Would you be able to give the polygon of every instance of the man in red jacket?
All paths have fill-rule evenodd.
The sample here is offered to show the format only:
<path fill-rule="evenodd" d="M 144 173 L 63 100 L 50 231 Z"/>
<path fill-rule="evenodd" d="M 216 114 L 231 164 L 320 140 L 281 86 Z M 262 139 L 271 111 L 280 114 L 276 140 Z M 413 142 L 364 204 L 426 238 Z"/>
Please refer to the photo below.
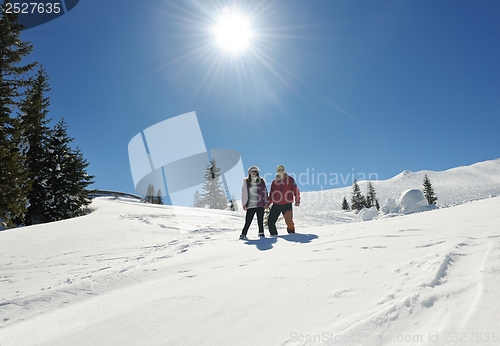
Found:
<path fill-rule="evenodd" d="M 270 191 L 270 202 L 272 205 L 268 218 L 268 225 L 270 234 L 274 236 L 278 234 L 276 226 L 276 222 L 280 214 L 283 214 L 287 227 L 288 233 L 295 233 L 295 227 L 293 221 L 293 217 L 292 204 L 295 198 L 295 206 L 300 206 L 300 193 L 294 178 L 286 174 L 284 165 L 278 165 L 276 178 L 272 183 Z"/>

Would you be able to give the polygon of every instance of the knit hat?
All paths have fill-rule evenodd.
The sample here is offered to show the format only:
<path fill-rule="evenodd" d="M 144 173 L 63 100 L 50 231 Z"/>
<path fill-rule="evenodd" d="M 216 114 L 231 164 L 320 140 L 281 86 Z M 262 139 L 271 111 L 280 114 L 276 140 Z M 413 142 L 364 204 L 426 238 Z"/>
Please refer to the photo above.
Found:
<path fill-rule="evenodd" d="M 279 165 L 276 167 L 276 170 L 277 172 L 281 171 L 285 172 L 285 167 L 283 165 Z"/>
<path fill-rule="evenodd" d="M 258 167 L 256 166 L 251 166 L 248 170 L 248 174 L 251 175 L 251 172 L 255 170 L 256 170 L 258 175 L 260 174 L 260 171 Z"/>

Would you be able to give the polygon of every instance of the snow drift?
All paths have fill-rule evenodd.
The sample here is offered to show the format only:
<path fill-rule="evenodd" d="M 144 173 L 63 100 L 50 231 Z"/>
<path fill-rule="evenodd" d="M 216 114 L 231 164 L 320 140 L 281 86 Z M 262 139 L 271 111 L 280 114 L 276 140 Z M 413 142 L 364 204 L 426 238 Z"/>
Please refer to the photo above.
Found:
<path fill-rule="evenodd" d="M 382 214 L 401 214 L 405 215 L 434 209 L 437 208 L 433 205 L 429 205 L 427 200 L 425 196 L 421 190 L 415 189 L 411 189 L 403 192 L 398 200 L 391 198 L 386 199 L 381 208 Z"/>
<path fill-rule="evenodd" d="M 379 215 L 379 212 L 375 206 L 370 207 L 372 208 L 363 208 L 363 209 L 359 211 L 359 219 L 362 221 L 368 221 L 376 219 Z"/>

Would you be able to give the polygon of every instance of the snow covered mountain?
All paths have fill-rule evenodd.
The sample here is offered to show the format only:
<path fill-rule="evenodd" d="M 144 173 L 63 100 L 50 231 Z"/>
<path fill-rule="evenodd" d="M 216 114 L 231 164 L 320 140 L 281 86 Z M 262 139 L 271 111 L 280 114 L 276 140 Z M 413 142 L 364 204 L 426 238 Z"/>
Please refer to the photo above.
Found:
<path fill-rule="evenodd" d="M 313 208 L 306 203 L 294 209 L 299 233 L 288 235 L 281 224 L 278 238 L 258 239 L 256 225 L 251 226 L 247 242 L 237 240 L 244 221 L 242 213 L 143 204 L 122 198 L 101 197 L 94 200 L 91 214 L 79 218 L 0 232 L 0 346 L 115 345 L 379 345 L 401 344 L 408 345 L 494 345 L 500 343 L 498 290 L 500 286 L 500 196 L 451 207 L 399 217 L 359 223 L 353 212 L 329 211 L 322 203 Z M 498 194 L 499 160 L 441 172 L 428 172 L 440 201 L 448 206 Z M 375 184 L 380 198 L 400 195 L 402 190 L 420 186 L 424 172 L 403 174 Z M 339 193 L 333 190 L 320 193 L 326 195 Z"/>
<path fill-rule="evenodd" d="M 487 198 L 500 195 L 500 159 L 496 159 L 478 163 L 468 166 L 459 167 L 439 172 L 425 170 L 417 172 L 405 171 L 388 180 L 381 180 L 372 182 L 376 190 L 381 203 L 387 198 L 398 198 L 402 192 L 409 189 L 418 188 L 422 189 L 422 182 L 426 173 L 429 177 L 438 198 L 438 205 L 443 206 L 448 206 L 460 204 L 469 201 Z M 325 200 L 335 202 L 334 207 L 339 210 L 341 202 L 344 196 L 349 199 L 352 190 L 351 186 L 337 189 L 315 192 L 303 193 L 304 197 L 311 201 L 309 204 L 313 207 L 318 207 L 314 202 Z M 367 181 L 359 181 L 358 182 L 364 193 Z"/>
<path fill-rule="evenodd" d="M 500 196 L 500 159 L 496 159 L 478 163 L 468 166 L 459 167 L 439 172 L 425 170 L 417 172 L 405 171 L 388 180 L 371 181 L 376 190 L 380 205 L 388 198 L 398 199 L 403 192 L 410 189 L 421 189 L 425 173 L 429 176 L 438 199 L 437 203 L 438 207 L 447 207 L 461 204 L 467 202 L 496 196 Z M 358 221 L 352 215 L 341 212 L 341 204 L 344 196 L 350 202 L 352 186 L 329 190 L 302 193 L 302 206 L 296 210 L 303 218 L 317 225 L 335 222 Z M 366 181 L 359 181 L 358 183 L 363 193 L 366 193 Z"/>

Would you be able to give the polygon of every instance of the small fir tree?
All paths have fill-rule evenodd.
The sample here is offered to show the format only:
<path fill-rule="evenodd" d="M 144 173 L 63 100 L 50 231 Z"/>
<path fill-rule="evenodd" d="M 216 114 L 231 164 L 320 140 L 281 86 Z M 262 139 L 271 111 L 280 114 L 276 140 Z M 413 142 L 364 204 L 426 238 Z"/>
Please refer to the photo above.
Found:
<path fill-rule="evenodd" d="M 147 203 L 154 204 L 155 200 L 155 189 L 153 184 L 148 184 L 148 186 L 145 200 L 146 200 Z"/>
<path fill-rule="evenodd" d="M 268 226 L 268 219 L 270 212 L 270 211 L 272 207 L 268 207 L 268 208 L 264 210 L 264 214 L 263 221 L 264 226 Z M 277 222 L 284 220 L 283 216 L 282 215 L 278 217 Z"/>
<path fill-rule="evenodd" d="M 378 201 L 376 197 L 376 192 L 374 187 L 371 181 L 370 180 L 367 184 L 367 190 L 368 190 L 366 198 L 366 206 L 367 208 L 371 208 L 372 206 L 376 206 L 378 205 Z M 380 206 L 378 206 L 377 209 L 378 210 Z"/>
<path fill-rule="evenodd" d="M 94 176 L 87 174 L 87 168 L 89 165 L 78 148 L 72 149 L 69 145 L 74 139 L 67 135 L 67 126 L 64 120 L 60 120 L 56 125 L 49 136 L 47 143 L 47 150 L 50 154 L 50 166 L 47 170 L 48 174 L 45 184 L 48 190 L 48 199 L 44 206 L 44 214 L 50 222 L 80 216 L 85 214 L 85 207 L 91 203 L 89 196 L 88 186 L 92 184 Z"/>
<path fill-rule="evenodd" d="M 425 174 L 423 182 L 424 194 L 427 200 L 429 205 L 435 205 L 437 200 L 437 198 L 435 194 L 433 189 L 432 184 L 427 174 Z"/>
<path fill-rule="evenodd" d="M 231 211 L 238 211 L 238 207 L 235 195 L 233 194 L 232 193 L 231 198 L 229 201 L 228 209 Z"/>
<path fill-rule="evenodd" d="M 162 193 L 160 189 L 159 189 L 156 194 L 154 202 L 156 204 L 162 205 L 164 204 L 163 202 Z"/>
<path fill-rule="evenodd" d="M 202 204 L 211 209 L 218 209 L 225 210 L 227 207 L 228 200 L 225 193 L 222 182 L 220 178 L 220 168 L 217 167 L 216 160 L 212 159 L 209 165 L 207 165 L 205 176 L 206 181 L 204 183 L 202 187 L 203 191 L 204 191 L 201 195 L 201 200 Z"/>
<path fill-rule="evenodd" d="M 355 180 L 353 184 L 353 188 L 351 200 L 351 209 L 359 211 L 365 207 L 366 203 L 365 197 L 362 194 L 359 186 L 356 180 Z"/>
<path fill-rule="evenodd" d="M 264 210 L 264 214 L 263 221 L 264 226 L 268 226 L 268 220 L 270 209 L 270 207 Z"/>
<path fill-rule="evenodd" d="M 344 196 L 342 203 L 342 210 L 350 210 L 349 204 L 348 203 L 345 197 Z"/>
<path fill-rule="evenodd" d="M 202 208 L 204 207 L 202 203 L 201 196 L 198 190 L 196 190 L 193 200 L 193 202 L 192 206 L 196 208 Z"/>

